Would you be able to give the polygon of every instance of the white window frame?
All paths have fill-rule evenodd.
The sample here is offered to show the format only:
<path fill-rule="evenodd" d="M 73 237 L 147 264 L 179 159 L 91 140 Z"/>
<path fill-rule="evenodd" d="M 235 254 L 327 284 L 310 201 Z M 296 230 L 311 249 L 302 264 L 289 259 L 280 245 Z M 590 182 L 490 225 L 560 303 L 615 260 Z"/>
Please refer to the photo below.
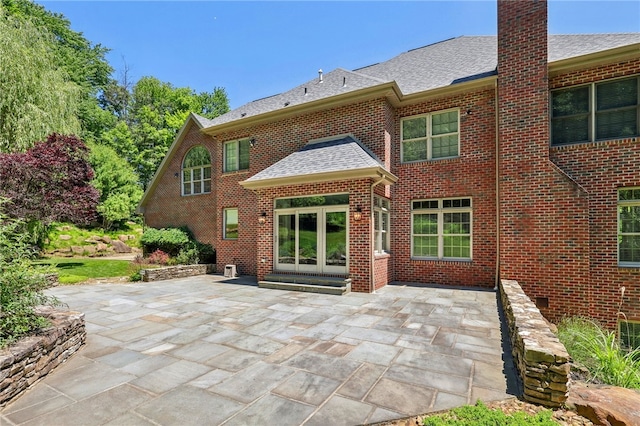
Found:
<path fill-rule="evenodd" d="M 437 111 L 429 113 L 400 118 L 400 129 L 401 161 L 403 163 L 413 163 L 426 161 L 456 158 L 460 156 L 460 108 L 453 108 L 449 109 Z M 443 134 L 436 135 L 435 138 L 456 135 L 457 137 L 457 155 L 442 157 L 433 157 L 433 143 L 432 126 L 433 116 L 452 112 L 456 112 L 457 116 L 457 131 Z M 403 132 L 403 122 L 410 120 L 419 119 L 423 117 L 426 121 L 426 136 L 424 137 L 409 139 L 405 140 Z M 413 142 L 422 140 L 424 138 L 427 145 L 427 158 L 405 161 L 404 156 L 404 142 Z"/>
<path fill-rule="evenodd" d="M 224 208 L 223 211 L 223 239 L 226 240 L 237 240 L 239 235 L 239 212 L 237 207 L 233 207 L 231 208 Z M 231 211 L 235 211 L 236 220 L 237 232 L 238 235 L 234 237 L 229 237 L 227 234 L 227 230 L 228 212 L 230 212 Z"/>
<path fill-rule="evenodd" d="M 622 77 L 603 80 L 596 82 L 564 87 L 552 90 L 549 102 L 550 132 L 550 144 L 553 146 L 559 146 L 575 144 L 595 142 L 603 140 L 622 139 L 640 136 L 640 75 L 632 75 Z M 637 124 L 636 135 L 618 136 L 609 137 L 601 139 L 597 139 L 597 116 L 599 112 L 604 112 L 597 110 L 596 90 L 599 85 L 611 83 L 620 80 L 632 79 L 635 78 L 638 86 L 638 97 L 636 105 Z M 574 114 L 574 116 L 583 115 L 588 115 L 588 126 L 587 130 L 588 136 L 587 140 L 581 141 L 558 143 L 553 143 L 553 120 L 570 117 L 568 116 L 553 117 L 553 99 L 554 93 L 583 88 L 588 86 L 589 94 L 589 111 L 586 113 Z M 631 109 L 635 107 L 625 107 L 619 109 Z"/>
<path fill-rule="evenodd" d="M 636 238 L 640 239 L 640 232 L 627 232 L 623 233 L 621 228 L 620 211 L 620 207 L 636 207 L 640 208 L 640 198 L 629 200 L 620 200 L 620 192 L 631 190 L 640 191 L 640 188 L 636 187 L 626 187 L 624 188 L 619 188 L 618 191 L 617 214 L 617 251 L 618 265 L 622 267 L 640 267 L 640 262 L 626 261 L 621 260 L 620 255 L 620 244 L 622 240 L 622 236 L 629 236 L 635 239 Z"/>
<path fill-rule="evenodd" d="M 471 197 L 449 197 L 438 199 L 417 199 L 411 201 L 411 258 L 418 260 L 434 260 L 457 261 L 471 261 L 473 258 L 473 202 Z M 444 215 L 449 213 L 469 213 L 469 225 L 470 229 L 468 234 L 445 234 L 451 236 L 464 236 L 469 238 L 469 257 L 444 257 Z M 437 236 L 437 249 L 438 253 L 437 256 L 418 256 L 414 255 L 414 237 L 424 235 L 422 234 L 414 234 L 414 216 L 417 214 L 433 214 L 437 215 L 437 234 L 427 234 Z M 445 201 L 450 201 L 454 202 L 454 200 L 469 200 L 469 206 L 451 207 L 443 207 Z M 429 208 L 414 208 L 414 202 L 437 202 L 437 207 Z"/>
<path fill-rule="evenodd" d="M 247 144 L 248 154 L 250 153 L 250 143 L 248 138 L 228 141 L 223 144 L 223 172 L 233 172 L 245 170 L 249 170 L 250 160 L 248 163 L 246 168 L 240 168 L 240 159 L 241 153 L 240 151 L 241 143 L 244 142 Z M 233 167 L 227 168 L 227 147 L 234 144 L 235 156 L 235 164 L 231 166 Z"/>
<path fill-rule="evenodd" d="M 211 165 L 211 156 L 209 152 L 209 164 L 191 167 L 184 167 L 187 157 L 192 150 L 198 147 L 206 148 L 202 144 L 191 148 L 187 153 L 183 159 L 181 170 L 181 196 L 187 196 L 198 195 L 211 193 L 211 174 L 212 170 Z M 190 184 L 190 193 L 185 193 L 185 184 Z M 194 179 L 194 174 L 199 170 L 200 172 L 200 179 Z M 185 172 L 188 172 L 190 179 L 189 181 L 185 181 Z M 205 182 L 209 182 L 209 191 L 205 190 Z M 209 177 L 205 178 L 207 169 Z M 200 188 L 198 192 L 195 191 L 196 187 Z"/>
<path fill-rule="evenodd" d="M 390 238 L 390 221 L 389 223 L 390 215 L 390 202 L 388 199 L 378 196 L 374 196 L 374 204 L 373 208 L 374 220 L 374 252 L 378 254 L 388 253 Z M 384 226 L 386 223 L 386 230 Z M 384 219 L 386 216 L 386 222 Z"/>

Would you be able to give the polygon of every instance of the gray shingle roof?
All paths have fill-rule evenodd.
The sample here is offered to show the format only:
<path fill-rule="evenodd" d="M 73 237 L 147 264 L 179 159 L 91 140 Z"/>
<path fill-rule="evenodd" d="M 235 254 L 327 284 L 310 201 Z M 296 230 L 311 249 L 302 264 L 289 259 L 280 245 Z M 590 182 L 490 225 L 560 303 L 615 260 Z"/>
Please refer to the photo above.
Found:
<path fill-rule="evenodd" d="M 330 140 L 315 142 L 311 142 L 304 146 L 298 151 L 291 154 L 279 161 L 247 179 L 247 183 L 269 179 L 287 178 L 306 175 L 383 167 L 382 163 L 374 154 L 351 135 L 347 135 Z"/>
<path fill-rule="evenodd" d="M 281 94 L 251 102 L 216 118 L 208 121 L 207 127 L 223 124 L 304 103 L 390 82 L 395 81 L 403 94 L 407 95 L 449 86 L 458 83 L 496 74 L 497 58 L 497 36 L 462 36 L 408 51 L 401 54 L 387 61 L 350 71 L 339 68 L 324 75 L 322 84 L 316 78 Z M 640 33 L 620 34 L 558 35 L 549 35 L 549 62 L 561 60 L 615 48 L 640 42 Z"/>

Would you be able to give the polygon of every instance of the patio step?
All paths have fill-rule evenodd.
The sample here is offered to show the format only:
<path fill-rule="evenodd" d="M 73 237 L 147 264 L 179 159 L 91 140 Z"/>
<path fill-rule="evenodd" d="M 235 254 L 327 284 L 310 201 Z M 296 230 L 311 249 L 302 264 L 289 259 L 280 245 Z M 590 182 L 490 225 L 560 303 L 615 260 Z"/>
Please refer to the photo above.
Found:
<path fill-rule="evenodd" d="M 310 292 L 326 294 L 342 295 L 351 292 L 351 279 L 338 277 L 310 276 L 279 274 L 268 274 L 263 281 L 258 281 L 258 286 L 262 288 L 279 289 L 284 290 Z"/>

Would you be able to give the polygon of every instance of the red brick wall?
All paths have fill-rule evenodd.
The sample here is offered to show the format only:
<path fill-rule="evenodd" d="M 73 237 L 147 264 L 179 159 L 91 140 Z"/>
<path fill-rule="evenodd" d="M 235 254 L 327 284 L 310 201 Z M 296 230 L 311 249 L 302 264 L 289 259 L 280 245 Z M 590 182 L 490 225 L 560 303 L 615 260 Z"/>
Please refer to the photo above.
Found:
<path fill-rule="evenodd" d="M 587 313 L 589 309 L 589 268 L 588 207 L 586 195 L 549 161 L 549 96 L 547 54 L 547 2 L 531 0 L 517 1 L 498 0 L 498 77 L 500 161 L 500 278 L 517 280 L 528 295 L 536 302 L 548 301 L 548 308 L 542 308 L 543 315 L 555 321 L 563 314 Z"/>
<path fill-rule="evenodd" d="M 209 150 L 212 158 L 212 176 L 218 172 L 219 164 L 216 160 L 216 145 L 211 138 L 201 133 L 194 124 L 189 129 L 185 129 L 186 134 L 182 143 L 178 147 L 164 174 L 159 177 L 158 185 L 151 195 L 145 207 L 144 217 L 146 225 L 156 228 L 188 226 L 197 238 L 202 242 L 210 243 L 215 247 L 219 233 L 216 224 L 217 217 L 216 204 L 216 197 L 217 193 L 212 183 L 212 193 L 187 196 L 181 196 L 181 166 L 185 155 L 193 146 L 202 145 Z"/>
<path fill-rule="evenodd" d="M 258 240 L 258 260 L 257 274 L 258 280 L 262 280 L 265 275 L 273 271 L 274 265 L 274 220 L 273 207 L 275 198 L 287 197 L 306 196 L 321 194 L 349 193 L 349 240 L 348 275 L 352 280 L 352 291 L 363 292 L 370 292 L 372 243 L 369 234 L 370 221 L 369 190 L 371 183 L 371 179 L 360 179 L 349 181 L 335 181 L 320 183 L 284 186 L 262 189 L 258 191 L 258 204 L 263 211 L 267 212 L 267 219 L 265 225 L 259 225 Z M 353 214 L 358 206 L 362 207 L 362 218 L 358 221 L 354 221 Z"/>
<path fill-rule="evenodd" d="M 396 119 L 392 154 L 393 172 L 400 180 L 391 188 L 392 196 L 391 244 L 393 279 L 405 282 L 430 283 L 492 287 L 494 283 L 496 255 L 495 140 L 495 101 L 494 90 L 488 89 L 455 96 L 442 98 L 398 109 Z M 421 260 L 411 260 L 411 201 L 419 199 L 442 198 L 446 197 L 471 197 L 473 205 L 473 260 L 469 262 Z M 400 118 L 442 110 L 450 108 L 460 108 L 460 154 L 459 158 L 402 164 L 400 160 Z"/>
<path fill-rule="evenodd" d="M 218 199 L 218 213 L 222 219 L 222 208 L 239 206 L 240 235 L 237 241 L 224 241 L 220 236 L 216 242 L 219 265 L 233 263 L 240 264 L 240 273 L 256 275 L 260 279 L 273 270 L 273 199 L 277 197 L 345 192 L 344 183 L 279 187 L 255 192 L 242 188 L 239 183 L 301 148 L 310 140 L 342 134 L 351 133 L 367 146 L 384 162 L 389 153 L 389 140 L 384 131 L 390 107 L 385 99 L 378 99 L 298 116 L 271 123 L 248 127 L 241 130 L 216 135 L 218 164 L 222 164 L 222 142 L 245 137 L 255 138 L 257 144 L 251 150 L 250 169 L 244 172 L 222 173 L 219 168 L 216 174 Z M 356 205 L 363 207 L 363 220 L 352 227 L 352 244 L 357 244 L 351 254 L 350 269 L 354 291 L 369 291 L 370 260 L 364 263 L 356 258 L 365 254 L 360 246 L 370 234 L 363 226 L 369 227 L 370 182 L 365 189 L 350 186 L 347 191 L 351 194 L 351 210 Z M 268 222 L 262 226 L 258 224 L 258 217 L 262 211 L 268 213 Z M 368 251 L 371 243 L 367 240 Z M 222 228 L 221 219 L 218 228 Z"/>
<path fill-rule="evenodd" d="M 630 138 L 553 147 L 550 154 L 552 161 L 579 183 L 588 192 L 590 219 L 590 273 L 591 297 L 589 307 L 589 314 L 611 327 L 615 325 L 619 306 L 629 319 L 640 320 L 640 268 L 620 268 L 617 264 L 617 188 L 640 186 L 640 138 Z M 578 84 L 597 82 L 604 79 L 631 75 L 640 73 L 640 59 L 636 59 L 597 67 L 554 76 L 550 81 L 550 88 L 566 87 Z M 624 301 L 620 299 L 622 286 L 626 288 Z"/>

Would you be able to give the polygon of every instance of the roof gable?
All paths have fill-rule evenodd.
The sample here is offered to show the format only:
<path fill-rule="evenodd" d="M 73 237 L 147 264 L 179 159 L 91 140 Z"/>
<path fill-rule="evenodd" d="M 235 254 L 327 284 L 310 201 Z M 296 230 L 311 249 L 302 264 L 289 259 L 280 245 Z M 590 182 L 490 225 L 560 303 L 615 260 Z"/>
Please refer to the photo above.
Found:
<path fill-rule="evenodd" d="M 293 153 L 249 178 L 240 184 L 251 189 L 283 185 L 293 183 L 303 183 L 309 180 L 315 181 L 339 179 L 341 175 L 352 177 L 370 177 L 386 175 L 393 183 L 396 179 L 390 172 L 385 170 L 383 165 L 375 155 L 352 135 L 342 135 L 310 142 L 297 151 Z"/>

